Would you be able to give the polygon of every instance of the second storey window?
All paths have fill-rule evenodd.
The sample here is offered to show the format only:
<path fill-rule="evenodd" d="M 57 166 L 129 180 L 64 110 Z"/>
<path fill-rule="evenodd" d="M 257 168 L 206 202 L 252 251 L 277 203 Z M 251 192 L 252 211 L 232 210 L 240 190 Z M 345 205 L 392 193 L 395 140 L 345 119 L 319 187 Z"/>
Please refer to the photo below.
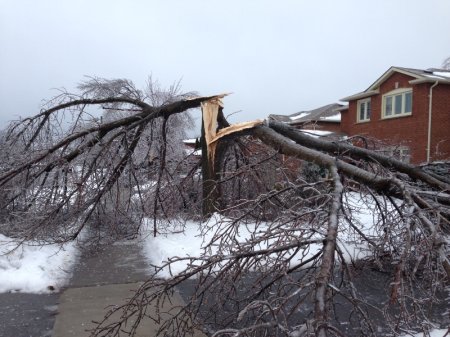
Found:
<path fill-rule="evenodd" d="M 408 89 L 399 89 L 401 90 L 396 90 L 383 96 L 383 118 L 389 118 L 407 115 L 411 115 L 412 111 L 412 90 Z"/>
<path fill-rule="evenodd" d="M 357 121 L 360 122 L 370 121 L 371 111 L 371 102 L 370 97 L 369 99 L 359 100 L 357 104 L 357 111 L 358 109 L 357 116 Z"/>

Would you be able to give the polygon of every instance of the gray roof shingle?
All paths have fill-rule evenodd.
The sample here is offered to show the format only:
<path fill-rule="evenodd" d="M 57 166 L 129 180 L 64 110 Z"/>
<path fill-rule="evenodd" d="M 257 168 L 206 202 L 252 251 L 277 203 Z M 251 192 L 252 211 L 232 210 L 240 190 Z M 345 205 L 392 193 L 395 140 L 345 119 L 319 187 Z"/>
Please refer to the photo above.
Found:
<path fill-rule="evenodd" d="M 331 118 L 329 117 L 341 115 L 338 109 L 343 108 L 343 105 L 336 103 L 332 103 L 312 110 L 306 111 L 302 111 L 288 115 L 279 115 L 273 114 L 269 115 L 269 119 L 291 124 L 296 124 L 308 122 L 324 121 L 333 122 L 339 122 L 339 118 Z"/>

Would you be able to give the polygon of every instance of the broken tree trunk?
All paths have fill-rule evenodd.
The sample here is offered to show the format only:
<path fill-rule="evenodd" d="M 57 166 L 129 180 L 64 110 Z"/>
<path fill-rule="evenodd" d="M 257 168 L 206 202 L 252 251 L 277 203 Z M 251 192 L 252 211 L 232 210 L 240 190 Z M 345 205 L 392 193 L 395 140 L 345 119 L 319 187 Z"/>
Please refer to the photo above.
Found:
<path fill-rule="evenodd" d="M 217 182 L 220 176 L 220 167 L 222 160 L 222 156 L 226 153 L 227 146 L 222 140 L 228 140 L 233 136 L 240 135 L 242 131 L 250 129 L 263 123 L 263 120 L 258 120 L 230 125 L 225 118 L 223 114 L 223 105 L 221 99 L 227 94 L 222 94 L 201 104 L 202 112 L 202 131 L 201 138 L 202 160 L 202 175 L 203 179 L 202 184 L 203 197 L 202 210 L 202 215 L 206 218 L 212 215 L 218 209 L 220 196 L 220 190 Z"/>
<path fill-rule="evenodd" d="M 216 186 L 216 182 L 214 168 L 214 163 L 211 158 L 208 154 L 208 148 L 207 141 L 205 135 L 205 130 L 204 119 L 202 122 L 201 146 L 202 154 L 202 191 L 203 195 L 202 208 L 202 214 L 204 218 L 206 218 L 213 214 L 215 210 L 215 204 L 218 197 L 218 192 Z"/>

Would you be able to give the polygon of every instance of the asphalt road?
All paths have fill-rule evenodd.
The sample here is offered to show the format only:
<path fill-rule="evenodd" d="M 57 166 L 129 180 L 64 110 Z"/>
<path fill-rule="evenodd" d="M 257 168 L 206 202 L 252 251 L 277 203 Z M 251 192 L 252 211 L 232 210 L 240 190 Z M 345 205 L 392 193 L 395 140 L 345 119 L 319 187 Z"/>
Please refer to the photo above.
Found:
<path fill-rule="evenodd" d="M 35 294 L 11 293 L 0 293 L 0 337 L 49 337 L 51 336 L 57 310 L 58 298 L 59 294 L 43 294 L 39 295 Z"/>
<path fill-rule="evenodd" d="M 368 305 L 363 305 L 369 317 L 378 336 L 390 336 L 392 331 L 388 326 L 385 317 L 381 311 L 373 309 L 369 306 L 380 307 L 389 303 L 390 286 L 391 282 L 390 275 L 366 266 L 354 275 L 353 283 L 358 297 L 365 300 Z M 238 303 L 240 299 L 255 291 L 255 287 L 259 289 L 256 281 L 256 275 L 248 275 L 243 282 L 234 284 L 233 288 L 236 293 L 226 295 L 229 303 L 219 307 L 215 296 L 223 297 L 224 293 L 210 294 L 200 309 L 200 316 L 207 331 L 212 332 L 219 328 L 223 328 L 222 324 L 232 324 L 235 328 L 242 324 L 246 324 L 244 320 L 236 322 L 236 316 L 244 307 Z M 346 298 L 337 294 L 334 299 L 334 304 L 331 316 L 335 318 L 331 323 L 348 337 L 361 337 L 360 325 L 361 320 L 355 312 L 353 306 Z M 443 327 L 450 326 L 450 289 L 438 292 L 436 297 L 440 299 L 440 303 L 435 303 L 431 309 L 427 308 L 421 308 L 427 310 L 433 322 Z M 298 305 L 294 300 L 287 304 L 288 307 L 297 307 L 293 314 L 287 320 L 294 326 L 312 318 L 314 306 L 312 297 Z M 196 284 L 195 280 L 187 280 L 179 287 L 181 295 L 186 302 L 194 292 Z M 394 316 L 399 314 L 398 307 L 391 306 L 389 312 Z M 334 276 L 334 284 L 340 284 L 340 274 L 338 270 Z M 289 286 L 282 283 L 282 287 L 289 288 Z"/>

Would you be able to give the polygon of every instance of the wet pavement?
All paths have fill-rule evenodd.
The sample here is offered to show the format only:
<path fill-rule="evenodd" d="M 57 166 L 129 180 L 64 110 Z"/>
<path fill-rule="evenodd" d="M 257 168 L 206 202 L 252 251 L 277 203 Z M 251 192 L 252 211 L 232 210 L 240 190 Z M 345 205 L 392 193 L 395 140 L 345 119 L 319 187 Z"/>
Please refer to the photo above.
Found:
<path fill-rule="evenodd" d="M 92 252 L 87 250 L 83 252 L 79 262 L 74 269 L 72 277 L 68 287 L 77 287 L 99 285 L 113 284 L 132 283 L 147 280 L 151 274 L 151 270 L 143 256 L 141 244 L 138 240 L 124 240 L 108 245 L 102 246 Z"/>
<path fill-rule="evenodd" d="M 35 294 L 13 293 L 0 293 L 0 337 L 49 337 L 51 336 L 56 314 L 59 294 Z"/>
<path fill-rule="evenodd" d="M 366 266 L 354 275 L 353 284 L 360 299 L 364 299 L 365 303 L 360 303 L 361 307 L 367 312 L 372 324 L 373 331 L 378 336 L 392 336 L 392 330 L 388 325 L 383 310 L 395 317 L 399 315 L 399 307 L 395 305 L 389 305 L 391 277 L 389 274 Z M 250 323 L 253 318 L 250 314 L 248 320 L 242 319 L 237 322 L 236 315 L 245 307 L 239 301 L 251 293 L 255 293 L 261 285 L 257 282 L 258 275 L 246 275 L 245 280 L 234 283 L 233 288 L 233 294 L 227 293 L 227 303 L 219 304 L 216 297 L 224 298 L 222 293 L 208 293 L 207 298 L 202 298 L 204 304 L 201 306 L 199 314 L 201 318 L 204 329 L 212 334 L 215 330 L 229 326 L 238 327 Z M 339 294 L 334 294 L 334 303 L 331 314 L 332 324 L 348 337 L 362 337 L 362 329 L 367 331 L 367 328 L 350 301 Z M 450 327 L 450 288 L 436 293 L 436 298 L 441 301 L 435 302 L 431 308 L 421 308 L 427 311 L 433 323 L 442 328 Z M 313 298 L 310 297 L 298 305 L 297 299 L 305 294 L 301 292 L 293 300 L 287 302 L 287 308 L 297 308 L 288 319 L 292 327 L 312 318 L 314 307 Z M 179 288 L 182 296 L 186 302 L 194 293 L 197 283 L 193 280 L 187 280 Z M 292 293 L 297 290 L 295 286 L 291 286 L 278 281 L 270 291 L 275 297 L 277 287 L 283 288 L 287 293 Z M 340 284 L 341 273 L 337 270 L 334 276 L 334 284 Z M 297 273 L 299 280 L 302 272 L 297 272 L 291 275 L 294 279 Z M 416 297 L 420 295 L 416 288 Z M 419 325 L 413 328 L 419 329 Z"/>
<path fill-rule="evenodd" d="M 59 313 L 56 318 L 52 336 L 55 337 L 86 337 L 90 336 L 90 331 L 97 325 L 92 321 L 97 322 L 102 321 L 106 312 L 110 309 L 124 303 L 129 298 L 133 296 L 136 289 L 140 287 L 143 283 L 128 283 L 124 284 L 112 284 L 89 287 L 73 288 L 68 289 L 61 294 L 59 301 Z M 170 301 L 165 301 L 160 311 L 162 323 L 166 319 L 179 312 L 179 307 L 184 304 L 179 294 L 175 293 L 171 296 Z M 135 333 L 134 337 L 146 337 L 155 336 L 161 325 L 148 317 L 144 317 L 141 321 Z M 136 315 L 131 315 L 127 320 L 126 326 L 122 327 L 120 336 L 126 336 L 125 331 L 129 332 L 136 321 Z M 106 322 L 112 323 L 116 321 L 120 318 L 121 310 L 112 315 Z M 146 310 L 146 315 L 156 315 L 154 308 L 148 307 Z M 205 337 L 202 333 L 198 331 L 193 337 Z"/>
<path fill-rule="evenodd" d="M 68 288 L 61 292 L 58 302 L 58 313 L 54 325 L 52 337 L 87 337 L 96 325 L 93 321 L 98 322 L 102 321 L 109 309 L 126 303 L 128 299 L 132 297 L 141 284 L 150 277 L 152 270 L 148 265 L 142 251 L 141 243 L 137 240 L 129 240 L 103 246 L 94 252 L 84 251 L 78 264 L 75 268 Z M 154 336 L 161 325 L 148 318 L 143 318 L 136 332 L 135 337 Z M 179 294 L 175 293 L 165 304 L 161 312 L 170 311 L 172 315 L 177 313 L 179 307 L 183 305 L 183 301 Z M 135 320 L 135 316 L 131 316 L 127 321 L 125 330 L 129 330 Z M 119 317 L 117 312 L 108 322 L 112 322 Z M 154 309 L 149 306 L 146 312 L 149 316 Z M 203 336 L 199 331 L 194 337 Z M 163 313 L 163 318 L 171 316 Z"/>

